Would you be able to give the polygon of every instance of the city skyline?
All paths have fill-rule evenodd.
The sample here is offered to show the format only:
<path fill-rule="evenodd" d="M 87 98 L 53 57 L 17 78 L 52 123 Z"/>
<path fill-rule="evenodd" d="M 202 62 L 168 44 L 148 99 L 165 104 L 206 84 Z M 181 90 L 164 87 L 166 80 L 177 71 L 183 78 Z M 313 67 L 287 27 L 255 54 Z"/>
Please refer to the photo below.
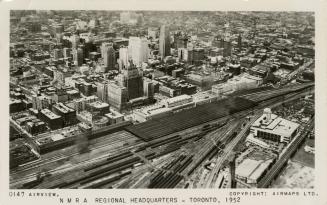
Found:
<path fill-rule="evenodd" d="M 173 188 L 186 189 L 205 188 L 209 189 L 242 188 L 314 188 L 315 153 L 314 110 L 315 96 L 315 18 L 313 12 L 182 11 L 81 11 L 11 10 L 10 17 L 10 189 L 97 188 Z"/>

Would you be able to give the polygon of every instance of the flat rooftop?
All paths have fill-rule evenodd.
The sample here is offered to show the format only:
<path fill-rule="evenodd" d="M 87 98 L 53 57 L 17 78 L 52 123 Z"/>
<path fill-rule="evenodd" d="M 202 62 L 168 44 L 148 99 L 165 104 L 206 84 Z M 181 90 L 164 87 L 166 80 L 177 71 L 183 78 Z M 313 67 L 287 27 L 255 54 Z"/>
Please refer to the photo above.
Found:
<path fill-rule="evenodd" d="M 262 162 L 261 160 L 247 159 L 246 158 L 243 162 L 236 167 L 236 175 L 243 177 L 248 177 L 259 167 Z"/>
<path fill-rule="evenodd" d="M 48 109 L 45 109 L 41 110 L 41 112 L 42 113 L 48 117 L 48 118 L 53 119 L 57 119 L 61 117 L 62 116 L 57 115 Z"/>
<path fill-rule="evenodd" d="M 69 107 L 68 107 L 62 103 L 57 103 L 59 104 L 54 104 L 56 105 L 52 106 L 56 108 L 63 113 L 67 113 L 72 112 L 75 110 L 73 109 Z"/>
<path fill-rule="evenodd" d="M 189 100 L 193 98 L 189 95 L 184 94 L 182 95 L 171 98 L 166 99 L 166 101 L 168 104 L 172 104 L 173 103 L 185 100 Z"/>
<path fill-rule="evenodd" d="M 299 126 L 299 124 L 282 118 L 274 114 L 271 114 L 271 119 L 267 121 L 266 122 L 265 117 L 267 116 L 263 115 L 260 117 L 254 122 L 252 126 L 258 128 L 265 130 L 268 130 L 282 136 L 290 136 Z"/>
<path fill-rule="evenodd" d="M 124 117 L 124 115 L 118 112 L 111 110 L 110 113 L 105 114 L 105 116 L 111 118 L 112 119 Z"/>
<path fill-rule="evenodd" d="M 109 107 L 109 104 L 107 103 L 102 102 L 98 101 L 94 102 L 88 104 L 91 106 L 97 108 L 104 108 Z"/>

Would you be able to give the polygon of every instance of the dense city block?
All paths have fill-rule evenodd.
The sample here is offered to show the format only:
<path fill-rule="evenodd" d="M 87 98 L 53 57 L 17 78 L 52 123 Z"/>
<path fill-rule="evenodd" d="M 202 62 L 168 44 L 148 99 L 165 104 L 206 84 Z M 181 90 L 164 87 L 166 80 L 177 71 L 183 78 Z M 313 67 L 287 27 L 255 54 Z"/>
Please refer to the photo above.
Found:
<path fill-rule="evenodd" d="M 182 189 L 205 188 L 221 189 L 232 188 L 314 188 L 315 136 L 314 132 L 315 66 L 315 21 L 313 12 L 247 12 L 197 11 L 95 11 L 11 10 L 10 15 L 10 107 L 10 188 L 16 189 L 139 188 L 178 188 Z"/>

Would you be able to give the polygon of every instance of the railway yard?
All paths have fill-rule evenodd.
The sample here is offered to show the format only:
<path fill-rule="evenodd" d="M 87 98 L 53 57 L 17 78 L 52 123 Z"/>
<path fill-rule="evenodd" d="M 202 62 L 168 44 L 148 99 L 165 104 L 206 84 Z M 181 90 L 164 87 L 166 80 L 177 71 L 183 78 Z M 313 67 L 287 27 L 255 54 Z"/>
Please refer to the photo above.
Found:
<path fill-rule="evenodd" d="M 315 109 L 316 87 L 315 20 L 314 12 L 218 11 L 194 11 L 52 10 L 10 10 L 9 55 L 9 138 L 9 188 L 23 191 L 27 189 L 209 189 L 267 188 L 310 188 L 315 187 L 315 162 Z"/>
<path fill-rule="evenodd" d="M 208 104 L 202 105 L 168 116 L 133 125 L 129 124 L 115 127 L 111 130 L 105 129 L 96 133 L 90 134 L 86 151 L 81 152 L 77 142 L 63 146 L 59 145 L 48 150 L 44 149 L 39 158 L 10 169 L 10 188 L 38 188 L 42 189 L 69 188 L 75 189 L 106 188 L 236 188 L 235 182 L 237 181 L 237 187 L 248 186 L 247 182 L 235 178 L 235 165 L 237 175 L 239 160 L 243 154 L 252 148 L 244 145 L 252 125 L 263 113 L 264 108 L 274 108 L 286 103 L 303 97 L 314 92 L 314 83 L 293 85 L 273 90 L 269 92 L 256 91 Z M 302 144 L 314 127 L 314 115 L 306 122 L 301 124 L 299 132 L 287 146 L 283 147 L 283 151 L 276 156 L 265 173 L 259 179 L 255 186 L 259 188 L 268 188 L 276 178 L 281 170 Z"/>

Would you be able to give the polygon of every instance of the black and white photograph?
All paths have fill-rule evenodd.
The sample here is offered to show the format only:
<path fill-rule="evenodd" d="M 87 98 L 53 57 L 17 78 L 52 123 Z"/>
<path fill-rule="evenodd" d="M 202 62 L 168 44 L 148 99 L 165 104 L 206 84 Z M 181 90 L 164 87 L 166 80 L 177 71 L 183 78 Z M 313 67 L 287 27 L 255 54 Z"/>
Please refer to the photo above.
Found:
<path fill-rule="evenodd" d="M 9 56 L 10 60 L 9 101 L 9 157 L 10 189 L 192 189 L 315 188 L 315 12 L 283 11 L 214 11 L 70 10 L 11 10 Z"/>

